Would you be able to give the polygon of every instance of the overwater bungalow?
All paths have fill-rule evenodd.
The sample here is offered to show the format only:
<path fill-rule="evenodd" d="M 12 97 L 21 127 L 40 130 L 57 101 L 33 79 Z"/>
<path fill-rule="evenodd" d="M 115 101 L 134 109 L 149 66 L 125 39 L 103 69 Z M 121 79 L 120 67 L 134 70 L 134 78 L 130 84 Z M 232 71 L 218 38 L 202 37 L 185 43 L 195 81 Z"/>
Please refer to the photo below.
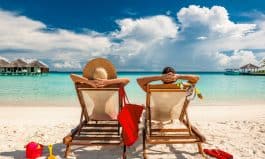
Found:
<path fill-rule="evenodd" d="M 9 62 L 3 59 L 0 59 L 0 73 L 4 73 L 7 72 L 8 65 L 11 64 Z"/>
<path fill-rule="evenodd" d="M 44 63 L 40 61 L 36 60 L 35 60 L 30 63 L 29 64 L 30 72 L 44 73 L 48 73 L 49 71 L 48 65 L 47 65 Z"/>
<path fill-rule="evenodd" d="M 247 73 L 254 72 L 258 71 L 259 67 L 250 63 L 245 65 L 241 67 L 240 68 L 242 73 Z"/>
<path fill-rule="evenodd" d="M 7 67 L 8 71 L 8 73 L 15 74 L 27 73 L 28 65 L 28 63 L 21 59 L 16 59 L 18 60 L 12 61 L 8 66 L 10 67 Z"/>
<path fill-rule="evenodd" d="M 40 74 L 49 72 L 49 69 L 47 65 L 40 61 L 36 60 L 32 61 L 33 62 L 28 63 L 25 61 L 21 59 L 18 59 L 9 63 L 9 62 L 3 59 L 0 59 L 0 74 L 3 75 L 29 75 Z"/>
<path fill-rule="evenodd" d="M 241 67 L 239 68 L 241 69 L 225 69 L 225 73 L 223 74 L 228 75 L 250 75 L 265 76 L 265 72 L 264 68 L 265 64 L 265 62 L 263 59 L 263 63 L 260 67 L 250 63 L 245 65 Z"/>

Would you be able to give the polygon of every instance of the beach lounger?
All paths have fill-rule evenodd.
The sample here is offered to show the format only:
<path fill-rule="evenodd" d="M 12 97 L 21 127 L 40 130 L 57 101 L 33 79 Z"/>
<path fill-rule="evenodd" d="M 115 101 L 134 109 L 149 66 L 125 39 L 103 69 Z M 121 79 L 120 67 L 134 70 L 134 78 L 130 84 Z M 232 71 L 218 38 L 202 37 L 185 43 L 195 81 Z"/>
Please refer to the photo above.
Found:
<path fill-rule="evenodd" d="M 80 119 L 80 123 L 71 133 L 64 137 L 63 142 L 66 146 L 65 157 L 69 156 L 70 150 L 70 146 L 76 145 L 87 146 L 103 146 L 108 145 L 119 146 L 123 147 L 122 158 L 126 158 L 126 146 L 124 146 L 121 131 L 121 127 L 117 119 L 117 116 L 122 107 L 122 102 L 121 98 L 119 94 L 119 87 L 97 88 L 92 88 L 85 84 L 76 83 L 75 85 L 78 98 L 80 102 L 82 112 Z"/>
<path fill-rule="evenodd" d="M 146 153 L 146 148 L 147 144 L 182 144 L 195 143 L 198 147 L 199 153 L 203 154 L 202 143 L 205 142 L 205 138 L 195 127 L 191 125 L 188 115 L 187 110 L 189 103 L 186 96 L 186 88 L 181 89 L 175 84 L 158 84 L 154 85 L 147 85 L 146 108 L 146 112 L 144 121 L 143 136 L 143 154 L 144 158 L 147 158 Z M 173 127 L 171 126 L 167 127 L 168 123 L 175 126 Z"/>

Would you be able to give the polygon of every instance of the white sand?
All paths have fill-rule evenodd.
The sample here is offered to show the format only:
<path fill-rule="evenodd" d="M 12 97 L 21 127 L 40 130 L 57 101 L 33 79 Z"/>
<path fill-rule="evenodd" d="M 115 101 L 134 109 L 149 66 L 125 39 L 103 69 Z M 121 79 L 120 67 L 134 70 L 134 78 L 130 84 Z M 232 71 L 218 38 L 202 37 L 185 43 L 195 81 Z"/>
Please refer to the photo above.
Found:
<path fill-rule="evenodd" d="M 202 148 L 219 148 L 233 154 L 235 159 L 265 159 L 265 103 L 264 105 L 246 106 L 193 106 L 189 109 L 191 121 L 206 137 L 207 141 Z M 58 158 L 62 158 L 65 147 L 62 143 L 63 137 L 73 128 L 78 124 L 80 113 L 80 109 L 77 105 L 76 107 L 0 107 L 0 159 L 11 158 L 15 158 L 20 159 L 25 157 L 24 145 L 31 141 L 35 141 L 45 145 L 54 144 L 54 152 Z M 197 146 L 192 144 L 190 145 L 165 145 L 149 146 L 148 151 L 148 157 L 153 159 L 156 158 L 171 158 L 190 159 L 203 158 L 197 152 Z M 73 147 L 76 158 L 85 159 L 104 159 L 119 158 L 121 153 L 121 148 L 117 147 L 92 147 L 84 148 Z M 129 148 L 127 154 L 128 158 L 142 158 L 142 146 L 140 137 L 138 141 L 134 146 Z M 45 150 L 43 158 L 49 153 Z"/>

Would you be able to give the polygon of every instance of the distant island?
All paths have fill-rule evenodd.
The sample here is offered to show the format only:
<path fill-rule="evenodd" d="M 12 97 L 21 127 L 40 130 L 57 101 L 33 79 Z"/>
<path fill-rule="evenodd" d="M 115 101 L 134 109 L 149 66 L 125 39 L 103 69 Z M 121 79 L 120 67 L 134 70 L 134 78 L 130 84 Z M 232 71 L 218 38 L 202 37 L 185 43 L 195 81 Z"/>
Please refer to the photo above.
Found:
<path fill-rule="evenodd" d="M 37 60 L 32 60 L 28 62 L 28 61 L 21 59 L 17 59 L 11 62 L 10 62 L 6 59 L 0 59 L 0 75 L 36 75 L 49 72 L 49 68 L 48 65 L 41 61 Z"/>

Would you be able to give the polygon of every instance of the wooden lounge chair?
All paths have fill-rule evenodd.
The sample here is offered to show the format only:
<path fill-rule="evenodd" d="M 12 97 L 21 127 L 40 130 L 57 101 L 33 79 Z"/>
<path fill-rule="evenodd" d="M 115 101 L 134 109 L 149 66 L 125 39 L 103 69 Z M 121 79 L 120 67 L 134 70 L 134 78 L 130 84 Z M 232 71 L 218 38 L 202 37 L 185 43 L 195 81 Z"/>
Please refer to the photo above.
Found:
<path fill-rule="evenodd" d="M 66 146 L 65 157 L 69 156 L 70 150 L 70 146 L 76 145 L 89 146 L 106 146 L 104 145 L 122 146 L 123 148 L 122 158 L 126 158 L 126 147 L 123 143 L 121 131 L 121 127 L 117 120 L 117 113 L 121 110 L 122 106 L 122 101 L 119 95 L 119 87 L 97 88 L 92 88 L 85 84 L 76 83 L 75 85 L 77 94 L 79 99 L 82 110 L 80 120 L 80 124 L 74 129 L 65 137 L 64 136 L 63 142 Z"/>
<path fill-rule="evenodd" d="M 187 110 L 189 103 L 186 96 L 187 95 L 186 90 L 188 88 L 184 87 L 183 89 L 179 88 L 176 84 L 162 84 L 150 85 L 150 83 L 147 87 L 146 106 L 146 113 L 144 121 L 143 138 L 143 157 L 147 159 L 146 152 L 146 144 L 182 144 L 193 143 L 197 144 L 199 152 L 204 156 L 201 143 L 205 142 L 205 137 L 199 133 L 199 132 L 189 121 Z M 163 123 L 168 122 L 172 123 L 173 121 L 179 123 L 172 125 L 179 125 L 173 128 L 171 127 L 165 128 Z"/>

